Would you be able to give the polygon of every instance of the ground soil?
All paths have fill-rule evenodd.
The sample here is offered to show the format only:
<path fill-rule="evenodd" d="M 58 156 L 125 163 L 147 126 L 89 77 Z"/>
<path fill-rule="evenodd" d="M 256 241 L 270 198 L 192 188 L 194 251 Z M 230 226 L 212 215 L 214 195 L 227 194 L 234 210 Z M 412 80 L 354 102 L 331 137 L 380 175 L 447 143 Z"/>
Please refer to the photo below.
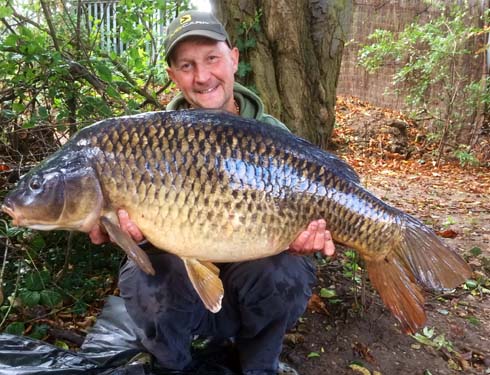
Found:
<path fill-rule="evenodd" d="M 368 282 L 357 284 L 344 275 L 343 268 L 346 261 L 342 254 L 345 249 L 338 247 L 338 258 L 318 265 L 319 282 L 314 300 L 297 328 L 287 336 L 283 358 L 291 364 L 303 375 L 332 374 L 382 374 L 387 375 L 410 374 L 490 374 L 490 169 L 462 166 L 446 157 L 438 168 L 425 146 L 414 141 L 418 136 L 416 126 L 407 121 L 406 139 L 401 142 L 393 141 L 391 134 L 365 131 L 371 127 L 379 127 L 388 124 L 393 120 L 404 121 L 403 116 L 391 111 L 375 108 L 351 98 L 341 98 L 337 109 L 339 126 L 334 137 L 337 148 L 335 152 L 346 159 L 358 172 L 364 185 L 382 199 L 422 220 L 440 234 L 444 240 L 467 259 L 474 271 L 473 281 L 443 295 L 426 294 L 426 307 L 428 318 L 425 331 L 421 329 L 414 337 L 401 332 L 396 320 L 386 309 Z M 320 298 L 321 288 L 335 289 L 336 298 Z M 394 143 L 404 143 L 400 153 L 392 152 Z"/>

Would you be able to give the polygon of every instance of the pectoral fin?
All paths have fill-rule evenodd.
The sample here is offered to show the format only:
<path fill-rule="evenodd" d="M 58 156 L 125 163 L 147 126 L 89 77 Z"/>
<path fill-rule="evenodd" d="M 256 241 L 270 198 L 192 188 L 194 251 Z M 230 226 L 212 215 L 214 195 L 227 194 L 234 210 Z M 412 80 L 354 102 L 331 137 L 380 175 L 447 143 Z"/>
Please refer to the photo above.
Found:
<path fill-rule="evenodd" d="M 118 224 L 113 222 L 110 218 L 106 216 L 102 216 L 100 219 L 101 224 L 103 225 L 113 241 L 125 251 L 129 258 L 133 261 L 146 273 L 151 275 L 155 275 L 155 271 L 152 265 L 150 260 L 147 255 L 134 241 L 126 232 L 122 231 Z"/>
<path fill-rule="evenodd" d="M 221 303 L 224 293 L 223 285 L 218 276 L 219 270 L 214 264 L 206 262 L 202 263 L 194 259 L 183 259 L 187 272 L 193 286 L 207 309 L 216 314 L 221 308 Z"/>

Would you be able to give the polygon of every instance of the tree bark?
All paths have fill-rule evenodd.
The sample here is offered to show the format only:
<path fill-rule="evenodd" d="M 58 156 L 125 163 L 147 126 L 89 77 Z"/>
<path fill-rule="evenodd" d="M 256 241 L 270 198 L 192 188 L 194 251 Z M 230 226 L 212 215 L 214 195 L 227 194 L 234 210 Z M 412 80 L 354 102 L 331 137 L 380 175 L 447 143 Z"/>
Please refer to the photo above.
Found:
<path fill-rule="evenodd" d="M 305 1 L 285 0 L 211 0 L 213 11 L 224 24 L 234 44 L 240 37 L 237 30 L 241 23 L 249 23 L 258 12 L 262 13 L 260 20 L 260 31 L 255 33 L 256 45 L 247 55 L 253 71 L 253 82 L 266 107 L 267 112 L 280 119 L 294 132 L 322 147 L 327 147 L 335 121 L 335 95 L 343 50 L 350 28 L 352 13 L 352 0 L 311 0 Z"/>

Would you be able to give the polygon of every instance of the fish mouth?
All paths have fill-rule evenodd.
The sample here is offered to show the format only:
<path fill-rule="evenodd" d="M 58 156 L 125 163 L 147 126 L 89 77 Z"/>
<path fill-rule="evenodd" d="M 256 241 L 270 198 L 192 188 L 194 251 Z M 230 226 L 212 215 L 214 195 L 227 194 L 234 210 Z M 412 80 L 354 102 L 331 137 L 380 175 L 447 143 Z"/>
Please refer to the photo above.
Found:
<path fill-rule="evenodd" d="M 14 208 L 9 202 L 5 202 L 1 207 L 0 209 L 7 214 L 12 218 L 12 223 L 14 226 L 18 226 L 21 220 L 20 216 L 22 216 L 16 213 Z"/>

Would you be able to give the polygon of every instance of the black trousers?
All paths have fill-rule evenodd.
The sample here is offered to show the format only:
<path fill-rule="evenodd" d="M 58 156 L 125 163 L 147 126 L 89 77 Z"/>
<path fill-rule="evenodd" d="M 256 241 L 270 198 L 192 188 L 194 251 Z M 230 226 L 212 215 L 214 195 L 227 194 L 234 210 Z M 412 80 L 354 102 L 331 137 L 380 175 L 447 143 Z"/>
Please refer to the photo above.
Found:
<path fill-rule="evenodd" d="M 311 289 L 316 279 L 314 266 L 308 257 L 293 255 L 285 252 L 278 255 L 258 260 L 236 263 L 218 264 L 225 291 L 222 308 L 216 315 L 206 310 L 188 279 L 183 263 L 180 258 L 168 253 L 161 252 L 149 255 L 157 275 L 151 276 L 145 274 L 130 261 L 121 269 L 119 287 L 127 309 L 133 320 L 144 332 L 143 344 L 148 351 L 153 354 L 162 366 L 170 369 L 183 370 L 191 361 L 190 347 L 193 335 L 213 336 L 215 338 L 226 338 L 233 337 L 239 353 L 242 370 L 246 375 L 276 374 L 284 335 L 304 312 L 311 293 Z"/>

